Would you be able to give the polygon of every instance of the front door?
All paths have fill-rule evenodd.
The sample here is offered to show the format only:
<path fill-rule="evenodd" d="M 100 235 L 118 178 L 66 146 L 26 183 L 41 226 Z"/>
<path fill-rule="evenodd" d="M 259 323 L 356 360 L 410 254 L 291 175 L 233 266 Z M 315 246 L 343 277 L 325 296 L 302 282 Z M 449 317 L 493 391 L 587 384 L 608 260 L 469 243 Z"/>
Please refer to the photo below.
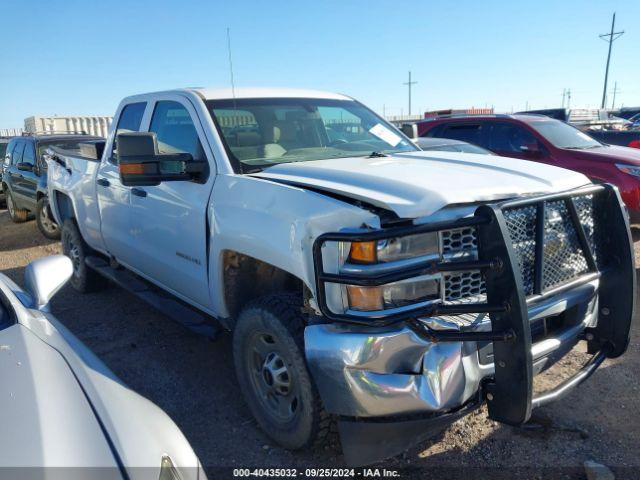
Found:
<path fill-rule="evenodd" d="M 209 227 L 207 219 L 208 206 L 214 178 L 215 164 L 208 149 L 204 132 L 193 107 L 189 100 L 180 95 L 168 94 L 155 102 L 148 130 L 157 134 L 159 153 L 190 153 L 195 161 L 208 162 L 209 171 L 200 182 L 192 181 L 176 181 L 164 182 L 157 186 L 131 188 L 132 213 L 131 217 L 133 242 L 136 260 L 135 267 L 142 273 L 178 295 L 205 308 L 210 305 L 207 253 L 208 243 L 207 231 Z"/>
<path fill-rule="evenodd" d="M 26 163 L 32 165 L 32 170 L 28 171 L 22 171 L 22 177 L 20 182 L 21 190 L 21 195 L 23 195 L 26 208 L 32 211 L 35 211 L 36 203 L 36 194 L 39 177 L 36 161 L 36 154 L 33 142 L 26 141 L 22 159 L 22 163 Z"/>
<path fill-rule="evenodd" d="M 131 215 L 130 188 L 122 185 L 119 175 L 116 138 L 118 133 L 136 131 L 140 130 L 147 102 L 130 103 L 124 106 L 118 118 L 118 123 L 111 144 L 105 147 L 110 149 L 108 155 L 104 155 L 97 174 L 96 188 L 101 220 L 101 233 L 108 253 L 124 264 L 130 265 L 136 260 L 133 251 L 130 219 Z"/>
<path fill-rule="evenodd" d="M 16 208 L 24 208 L 24 202 L 23 195 L 24 188 L 22 184 L 22 179 L 24 175 L 24 171 L 18 170 L 17 165 L 22 162 L 23 154 L 25 146 L 25 141 L 17 141 L 12 151 L 10 163 L 6 170 L 5 175 L 8 178 L 4 179 L 9 186 Z"/>

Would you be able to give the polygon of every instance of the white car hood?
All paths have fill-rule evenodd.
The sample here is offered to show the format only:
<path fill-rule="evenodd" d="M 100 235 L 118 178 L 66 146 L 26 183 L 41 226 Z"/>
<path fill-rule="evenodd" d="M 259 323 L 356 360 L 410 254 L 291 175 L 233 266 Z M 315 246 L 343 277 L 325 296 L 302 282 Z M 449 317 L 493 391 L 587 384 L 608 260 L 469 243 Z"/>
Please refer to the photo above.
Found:
<path fill-rule="evenodd" d="M 449 205 L 491 201 L 521 196 L 569 190 L 591 182 L 582 174 L 549 165 L 505 157 L 449 152 L 416 152 L 377 158 L 359 157 L 299 162 L 276 165 L 254 175 L 259 177 L 323 190 L 348 196 L 392 211 L 402 218 L 414 218 L 430 215 Z"/>
<path fill-rule="evenodd" d="M 0 424 L 2 428 L 0 439 L 0 467 L 113 467 L 115 473 L 116 462 L 94 413 L 70 367 L 60 353 L 45 343 L 24 326 L 17 324 L 0 331 L 0 377 L 2 381 L 0 400 Z"/>

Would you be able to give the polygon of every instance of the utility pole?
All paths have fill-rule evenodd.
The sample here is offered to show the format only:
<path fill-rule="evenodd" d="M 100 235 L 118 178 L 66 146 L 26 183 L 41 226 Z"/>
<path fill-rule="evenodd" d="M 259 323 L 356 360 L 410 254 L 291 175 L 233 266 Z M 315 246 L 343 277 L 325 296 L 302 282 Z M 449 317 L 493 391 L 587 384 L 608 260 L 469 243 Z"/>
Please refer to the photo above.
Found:
<path fill-rule="evenodd" d="M 408 82 L 403 83 L 403 84 L 408 86 L 408 116 L 412 115 L 411 114 L 412 99 L 411 98 L 412 89 L 412 85 L 419 83 L 416 81 L 412 81 L 411 72 L 410 70 L 408 73 Z"/>
<path fill-rule="evenodd" d="M 571 103 L 571 88 L 567 89 L 567 109 L 570 109 Z"/>
<path fill-rule="evenodd" d="M 607 34 L 602 34 L 598 36 L 609 44 L 608 49 L 608 53 L 606 65 L 604 84 L 603 90 L 603 94 L 601 106 L 602 109 L 606 108 L 607 91 L 607 87 L 609 68 L 613 42 L 624 34 L 625 31 L 615 32 L 615 20 L 616 16 L 615 11 L 612 19 L 611 32 Z"/>
<path fill-rule="evenodd" d="M 613 94 L 612 109 L 615 109 L 616 95 L 617 93 L 621 93 L 617 86 L 617 80 L 614 84 Z"/>
<path fill-rule="evenodd" d="M 563 88 L 562 97 L 562 108 L 566 107 L 565 106 L 566 91 L 566 87 L 564 90 Z"/>

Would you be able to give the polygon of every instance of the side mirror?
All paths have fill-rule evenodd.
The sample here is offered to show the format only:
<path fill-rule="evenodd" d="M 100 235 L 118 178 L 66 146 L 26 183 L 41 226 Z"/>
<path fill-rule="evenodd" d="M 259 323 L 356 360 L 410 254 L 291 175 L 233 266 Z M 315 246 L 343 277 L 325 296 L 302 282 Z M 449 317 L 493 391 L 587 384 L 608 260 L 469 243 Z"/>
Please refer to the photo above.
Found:
<path fill-rule="evenodd" d="M 540 146 L 536 143 L 530 143 L 532 144 L 522 145 L 520 148 L 521 151 L 529 157 L 534 158 L 539 158 L 543 156 L 543 152 L 540 148 Z"/>
<path fill-rule="evenodd" d="M 71 260 L 63 254 L 41 258 L 30 263 L 25 270 L 25 288 L 32 297 L 34 302 L 34 307 L 40 310 L 47 310 L 49 302 L 54 295 L 63 287 L 73 274 L 73 266 Z"/>
<path fill-rule="evenodd" d="M 413 123 L 407 123 L 402 125 L 401 129 L 403 133 L 411 139 L 417 139 L 418 137 L 418 131 L 417 124 Z"/>
<path fill-rule="evenodd" d="M 34 165 L 26 162 L 21 162 L 17 164 L 16 165 L 17 169 L 21 171 L 33 171 L 34 169 Z"/>
<path fill-rule="evenodd" d="M 179 181 L 192 180 L 204 172 L 207 166 L 206 162 L 195 162 L 190 153 L 159 154 L 156 134 L 152 132 L 128 132 L 117 135 L 117 151 L 121 183 L 126 186 L 154 186 L 166 181 Z"/>

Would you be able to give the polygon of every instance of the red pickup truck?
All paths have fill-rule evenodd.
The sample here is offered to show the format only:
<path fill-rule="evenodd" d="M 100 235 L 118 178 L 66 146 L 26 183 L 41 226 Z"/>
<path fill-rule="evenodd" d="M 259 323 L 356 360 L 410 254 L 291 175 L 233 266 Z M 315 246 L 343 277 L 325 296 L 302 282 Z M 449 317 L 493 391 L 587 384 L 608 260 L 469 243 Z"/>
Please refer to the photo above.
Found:
<path fill-rule="evenodd" d="M 511 157 L 549 164 L 581 172 L 593 180 L 611 183 L 618 187 L 634 223 L 640 222 L 640 149 L 604 144 L 566 123 L 542 115 L 524 114 L 516 115 L 474 115 L 442 117 L 425 120 L 417 124 L 419 137 L 437 137 L 455 139 L 479 145 L 502 156 Z"/>

